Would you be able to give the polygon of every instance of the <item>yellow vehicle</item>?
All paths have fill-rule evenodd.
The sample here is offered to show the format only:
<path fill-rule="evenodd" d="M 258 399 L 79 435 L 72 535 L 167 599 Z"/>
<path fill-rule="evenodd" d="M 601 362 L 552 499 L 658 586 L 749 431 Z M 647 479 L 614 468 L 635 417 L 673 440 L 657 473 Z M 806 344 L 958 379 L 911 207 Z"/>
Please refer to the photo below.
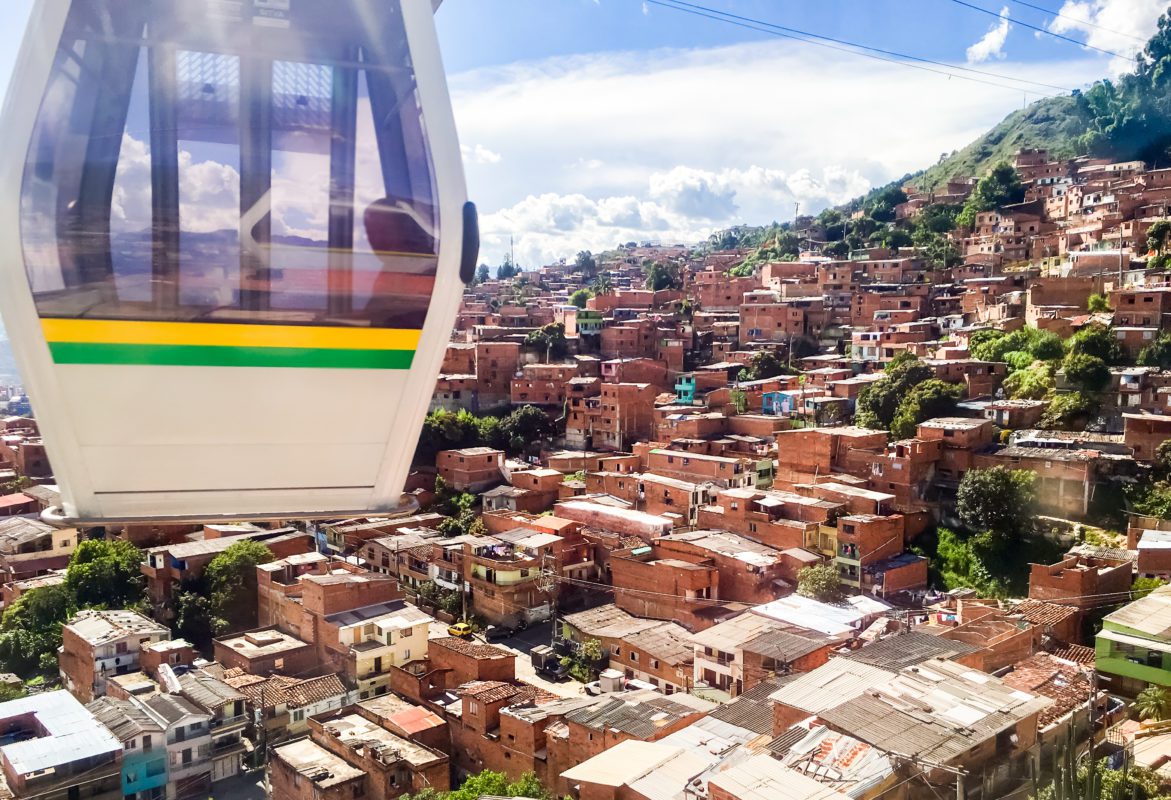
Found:
<path fill-rule="evenodd" d="M 464 638 L 471 638 L 473 631 L 472 626 L 465 622 L 458 622 L 449 626 L 447 630 L 448 634 L 455 637 Z"/>

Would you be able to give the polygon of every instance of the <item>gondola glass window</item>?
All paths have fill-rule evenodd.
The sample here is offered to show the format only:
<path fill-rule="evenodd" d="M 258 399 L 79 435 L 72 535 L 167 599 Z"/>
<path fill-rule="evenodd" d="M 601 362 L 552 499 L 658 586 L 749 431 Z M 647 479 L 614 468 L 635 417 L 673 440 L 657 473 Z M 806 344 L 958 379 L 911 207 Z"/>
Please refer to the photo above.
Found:
<path fill-rule="evenodd" d="M 112 331 L 131 322 L 211 324 L 381 328 L 399 330 L 409 351 L 424 323 L 435 279 L 440 235 L 433 169 L 399 5 L 387 0 L 91 0 L 73 3 L 37 121 L 22 184 L 22 237 L 28 276 L 56 361 L 159 363 L 175 342 L 139 332 L 121 343 Z M 105 332 L 89 343 L 53 335 L 91 320 L 105 322 Z"/>

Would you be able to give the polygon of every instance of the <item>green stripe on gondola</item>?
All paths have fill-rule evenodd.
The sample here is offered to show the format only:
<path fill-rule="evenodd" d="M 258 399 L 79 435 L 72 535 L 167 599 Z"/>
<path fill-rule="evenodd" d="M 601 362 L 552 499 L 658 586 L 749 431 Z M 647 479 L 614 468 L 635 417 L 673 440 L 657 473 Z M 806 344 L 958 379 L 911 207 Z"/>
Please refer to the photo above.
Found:
<path fill-rule="evenodd" d="M 50 342 L 49 346 L 55 362 L 59 364 L 152 365 L 229 367 L 266 367 L 405 370 L 410 368 L 415 353 L 411 350 L 328 349 L 300 348 L 157 345 L 63 342 Z"/>

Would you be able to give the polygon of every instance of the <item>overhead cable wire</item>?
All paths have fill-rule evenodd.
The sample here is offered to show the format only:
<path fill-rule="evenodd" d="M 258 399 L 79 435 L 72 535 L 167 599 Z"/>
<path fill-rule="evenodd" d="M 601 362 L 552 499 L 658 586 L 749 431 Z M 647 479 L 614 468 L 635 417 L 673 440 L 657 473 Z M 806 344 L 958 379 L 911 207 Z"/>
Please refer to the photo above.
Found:
<path fill-rule="evenodd" d="M 1006 14 L 999 13 L 962 0 L 950 0 L 955 3 L 1003 21 L 1009 22 L 1076 45 L 1082 47 L 1093 50 L 1118 58 L 1131 61 L 1136 59 L 1132 56 L 1124 55 L 1111 50 L 1095 46 L 1055 32 L 1043 27 L 1034 25 L 1017 19 L 1013 19 Z"/>
<path fill-rule="evenodd" d="M 1072 91 L 1065 87 L 999 73 L 959 65 L 849 41 L 821 34 L 806 31 L 750 17 L 740 15 L 689 2 L 685 0 L 667 0 L 674 6 L 695 9 L 724 17 L 822 41 L 834 43 L 899 59 L 934 65 L 947 69 L 965 72 L 1066 92 Z"/>
<path fill-rule="evenodd" d="M 1144 45 L 1147 43 L 1147 39 L 1103 26 L 1080 18 L 1074 17 L 1022 0 L 1010 0 L 1010 2 L 1039 11 L 1057 18 L 1065 19 L 1077 24 L 1088 26 L 1109 33 L 1131 39 Z"/>
<path fill-rule="evenodd" d="M 1016 92 L 1023 91 L 1022 86 L 1015 86 L 984 79 L 910 62 L 916 60 L 926 61 L 912 56 L 889 58 L 866 51 L 865 46 L 846 43 L 840 46 L 824 41 L 783 32 L 774 28 L 771 23 L 757 22 L 747 22 L 721 15 L 725 13 L 713 10 L 709 14 L 697 9 L 705 7 L 690 7 L 676 4 L 681 0 L 645 0 L 650 4 L 759 32 L 808 44 L 940 75 L 995 87 Z M 1018 81 L 1023 83 L 1057 89 L 1061 92 L 1073 91 L 1066 88 L 997 74 L 1000 79 Z M 938 62 L 926 62 L 943 64 L 949 69 L 958 69 L 985 74 L 993 74 Z M 1050 92 L 1028 91 L 1042 97 L 1057 96 Z"/>

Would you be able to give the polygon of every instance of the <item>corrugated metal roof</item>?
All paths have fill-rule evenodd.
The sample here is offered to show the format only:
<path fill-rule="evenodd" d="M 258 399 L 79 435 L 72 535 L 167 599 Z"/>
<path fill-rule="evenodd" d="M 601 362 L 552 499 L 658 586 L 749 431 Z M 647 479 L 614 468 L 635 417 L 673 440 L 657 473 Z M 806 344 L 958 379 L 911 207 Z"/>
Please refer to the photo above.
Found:
<path fill-rule="evenodd" d="M 562 621 L 586 636 L 608 638 L 622 638 L 660 625 L 662 621 L 645 619 L 634 616 L 612 604 L 607 604 L 589 610 L 562 616 Z"/>
<path fill-rule="evenodd" d="M 837 658 L 811 672 L 801 675 L 772 694 L 770 699 L 812 714 L 818 713 L 860 696 L 867 690 L 891 681 L 897 673 L 845 658 Z"/>
<path fill-rule="evenodd" d="M 714 708 L 714 704 L 688 695 L 664 696 L 652 691 L 623 693 L 609 698 L 604 703 L 570 712 L 564 716 L 567 720 L 595 730 L 614 729 L 640 739 L 649 739 L 660 730 L 692 715 L 709 711 Z"/>
<path fill-rule="evenodd" d="M 626 783 L 639 797 L 644 797 L 648 800 L 677 800 L 690 781 L 705 770 L 711 765 L 711 761 L 700 753 L 692 750 L 684 749 L 660 763 L 640 778 Z"/>
<path fill-rule="evenodd" d="M 242 702 L 247 699 L 244 695 L 225 682 L 210 676 L 193 673 L 187 673 L 179 677 L 180 686 L 183 695 L 197 706 L 207 711 L 214 713 L 229 703 Z"/>
<path fill-rule="evenodd" d="M 904 633 L 884 638 L 849 653 L 842 657 L 872 666 L 895 671 L 921 663 L 932 658 L 950 658 L 977 652 L 979 648 L 961 641 L 945 639 L 932 634 L 919 631 L 910 631 Z"/>
<path fill-rule="evenodd" d="M 894 766 L 888 755 L 881 749 L 821 725 L 815 725 L 807 729 L 803 726 L 795 726 L 791 731 L 806 733 L 804 737 L 790 744 L 782 760 L 788 767 L 854 798 L 871 796 L 872 790 L 885 783 L 894 773 Z"/>
<path fill-rule="evenodd" d="M 614 787 L 621 786 L 640 777 L 681 752 L 681 748 L 657 743 L 634 740 L 626 740 L 562 773 L 562 777 L 572 784 L 582 782 Z"/>
<path fill-rule="evenodd" d="M 1157 638 L 1171 638 L 1171 586 L 1164 586 L 1156 589 L 1146 596 L 1137 600 L 1106 616 L 1104 622 L 1132 629 Z"/>
<path fill-rule="evenodd" d="M 661 622 L 659 625 L 625 635 L 622 640 L 649 656 L 674 666 L 678 666 L 692 663 L 694 651 L 690 640 L 691 632 L 679 625 L 669 622 Z"/>
<path fill-rule="evenodd" d="M 731 724 L 763 735 L 772 733 L 773 717 L 773 703 L 770 696 L 781 688 L 780 683 L 765 681 L 742 694 L 730 703 L 720 706 L 710 714 L 710 718 Z"/>
<path fill-rule="evenodd" d="M 761 754 L 748 759 L 713 776 L 709 783 L 720 788 L 739 800 L 847 800 L 847 795 L 829 788 L 815 780 L 789 769 L 769 755 Z"/>
<path fill-rule="evenodd" d="M 894 754 L 947 763 L 1032 715 L 1038 714 L 1050 705 L 1052 701 L 1009 687 L 997 678 L 952 662 L 937 659 L 904 670 L 892 679 L 842 704 L 819 712 L 819 716 L 835 728 Z"/>
<path fill-rule="evenodd" d="M 10 719 L 32 715 L 43 732 L 40 736 L 0 747 L 0 753 L 18 776 L 34 772 L 92 758 L 95 765 L 103 758 L 113 759 L 122 749 L 122 743 L 67 691 L 61 690 L 17 699 L 0 704 L 0 719 Z"/>
<path fill-rule="evenodd" d="M 102 697 L 86 705 L 87 710 L 122 743 L 148 732 L 161 732 L 164 727 L 141 708 L 128 701 L 109 697 Z"/>
<path fill-rule="evenodd" d="M 808 655 L 832 644 L 829 640 L 815 636 L 804 636 L 784 630 L 774 629 L 762 633 L 745 642 L 741 646 L 742 650 L 787 663 Z"/>

